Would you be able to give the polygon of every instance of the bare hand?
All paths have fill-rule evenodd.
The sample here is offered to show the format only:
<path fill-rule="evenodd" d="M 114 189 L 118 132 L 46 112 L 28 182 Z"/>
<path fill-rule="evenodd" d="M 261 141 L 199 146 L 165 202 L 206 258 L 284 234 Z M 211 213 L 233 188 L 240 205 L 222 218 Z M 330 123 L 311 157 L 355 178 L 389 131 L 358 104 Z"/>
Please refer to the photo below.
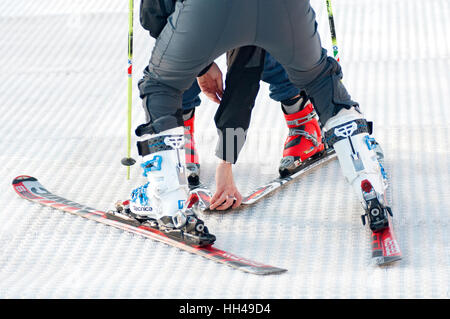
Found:
<path fill-rule="evenodd" d="M 231 207 L 235 208 L 239 207 L 242 201 L 242 197 L 237 188 L 234 182 L 232 171 L 232 163 L 222 162 L 217 166 L 216 171 L 216 192 L 211 199 L 211 204 L 209 209 L 214 210 L 225 210 Z"/>
<path fill-rule="evenodd" d="M 222 73 L 220 69 L 214 62 L 209 69 L 203 76 L 197 77 L 197 81 L 200 88 L 205 95 L 214 102 L 220 104 L 220 100 L 223 95 L 223 84 Z"/>

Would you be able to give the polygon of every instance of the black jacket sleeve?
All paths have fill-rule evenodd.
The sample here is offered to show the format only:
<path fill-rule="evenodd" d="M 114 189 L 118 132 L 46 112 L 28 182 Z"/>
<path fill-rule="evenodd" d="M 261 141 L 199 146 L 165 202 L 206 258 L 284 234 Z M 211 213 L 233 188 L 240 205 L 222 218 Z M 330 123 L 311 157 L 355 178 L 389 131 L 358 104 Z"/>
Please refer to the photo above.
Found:
<path fill-rule="evenodd" d="M 175 8 L 175 4 L 176 0 L 141 0 L 140 7 L 140 22 L 143 28 L 149 31 L 152 37 L 157 38 L 167 23 L 167 19 L 173 12 Z"/>
<path fill-rule="evenodd" d="M 214 118 L 219 136 L 219 140 L 216 149 L 216 156 L 231 163 L 236 163 L 239 154 L 245 142 L 247 130 L 250 124 L 251 114 L 259 88 L 259 84 L 264 66 L 265 50 L 254 46 L 246 46 L 226 52 L 227 58 L 228 70 L 225 82 L 225 90 L 220 104 Z"/>

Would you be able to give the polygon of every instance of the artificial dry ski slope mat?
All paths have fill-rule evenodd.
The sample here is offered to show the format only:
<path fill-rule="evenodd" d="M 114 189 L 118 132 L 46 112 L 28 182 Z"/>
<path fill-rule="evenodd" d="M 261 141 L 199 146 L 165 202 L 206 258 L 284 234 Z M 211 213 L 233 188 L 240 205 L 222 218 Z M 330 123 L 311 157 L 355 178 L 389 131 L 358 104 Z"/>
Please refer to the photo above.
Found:
<path fill-rule="evenodd" d="M 258 203 L 232 212 L 205 214 L 206 224 L 217 237 L 217 246 L 240 256 L 288 269 L 285 273 L 264 277 L 243 273 L 169 246 L 75 216 L 39 206 L 19 198 L 11 187 L 12 178 L 24 174 L 35 176 L 52 192 L 81 203 L 103 210 L 111 209 L 116 200 L 125 198 L 133 187 L 145 181 L 137 164 L 131 168 L 130 180 L 119 160 L 126 155 L 128 1 L 89 1 L 19 0 L 14 3 L 0 2 L 0 163 L 0 298 L 449 298 L 449 234 L 450 196 L 448 191 L 450 161 L 449 86 L 450 42 L 445 30 L 449 29 L 449 2 L 445 0 L 341 0 L 332 2 L 345 84 L 368 118 L 374 122 L 374 135 L 384 148 L 386 168 L 391 179 L 390 197 L 394 214 L 394 225 L 403 256 L 402 260 L 384 268 L 371 264 L 369 233 L 360 222 L 361 207 L 342 175 L 336 160 L 314 170 Z M 270 99 L 268 85 L 263 83 L 256 104 L 246 145 L 234 170 L 237 186 L 243 194 L 275 176 L 287 130 L 278 104 Z M 213 119 L 217 106 L 202 96 L 202 104 L 197 111 L 196 137 L 204 181 L 214 188 L 216 134 Z M 150 56 L 154 42 L 139 25 L 135 7 L 134 31 L 133 128 L 144 120 L 136 84 Z M 311 1 L 317 13 L 323 45 L 331 49 L 325 1 Z M 225 64 L 222 56 L 217 62 L 225 71 Z M 131 156 L 138 157 L 133 147 Z"/>

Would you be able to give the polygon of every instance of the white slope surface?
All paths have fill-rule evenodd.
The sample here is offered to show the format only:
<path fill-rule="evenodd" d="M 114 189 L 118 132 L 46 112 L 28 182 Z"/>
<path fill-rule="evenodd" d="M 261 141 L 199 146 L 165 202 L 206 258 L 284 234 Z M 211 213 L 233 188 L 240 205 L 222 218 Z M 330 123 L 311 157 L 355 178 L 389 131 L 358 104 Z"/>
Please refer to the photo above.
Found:
<path fill-rule="evenodd" d="M 449 2 L 445 0 L 341 0 L 333 2 L 338 41 L 346 85 L 369 119 L 374 121 L 375 136 L 385 151 L 387 169 L 392 180 L 390 195 L 395 216 L 394 225 L 405 259 L 382 269 L 371 264 L 369 232 L 360 223 L 361 207 L 342 176 L 337 161 L 325 165 L 256 205 L 228 213 L 211 214 L 204 217 L 209 229 L 218 236 L 217 246 L 244 257 L 289 269 L 284 275 L 261 277 L 240 272 L 168 246 L 74 216 L 30 203 L 18 197 L 9 183 L 20 173 L 35 176 L 50 190 L 67 198 L 101 209 L 110 209 L 116 200 L 125 198 L 133 187 L 145 181 L 137 164 L 132 168 L 130 181 L 119 160 L 126 155 L 127 77 L 127 55 L 128 9 L 126 1 L 31 1 L 17 0 L 14 4 L 0 3 L 0 244 L 0 298 L 448 298 L 450 262 L 449 124 L 450 78 Z M 253 115 L 247 143 L 234 170 L 238 187 L 244 193 L 275 176 L 286 131 L 279 105 L 268 97 L 268 85 L 262 84 Z M 203 103 L 197 111 L 196 138 L 201 158 L 203 180 L 213 186 L 216 135 L 213 118 L 217 106 L 202 96 Z M 143 122 L 144 117 L 136 85 L 149 58 L 154 41 L 139 26 L 138 11 L 135 7 L 133 127 Z M 330 48 L 329 31 L 324 1 L 312 1 L 317 13 L 324 47 Z M 133 157 L 139 158 L 133 146 Z"/>

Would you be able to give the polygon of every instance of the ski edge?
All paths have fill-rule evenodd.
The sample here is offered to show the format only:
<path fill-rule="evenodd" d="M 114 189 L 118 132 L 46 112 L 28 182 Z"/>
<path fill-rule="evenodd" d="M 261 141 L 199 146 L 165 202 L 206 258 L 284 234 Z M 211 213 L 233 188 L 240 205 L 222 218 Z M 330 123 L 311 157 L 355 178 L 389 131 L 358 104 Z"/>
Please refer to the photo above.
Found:
<path fill-rule="evenodd" d="M 277 190 L 287 183 L 292 181 L 297 178 L 311 170 L 338 157 L 334 151 L 335 150 L 329 150 L 326 156 L 322 157 L 308 166 L 293 174 L 286 177 L 278 177 L 271 180 L 265 184 L 257 188 L 249 194 L 243 197 L 241 205 L 251 205 Z M 190 193 L 198 196 L 199 202 L 199 207 L 201 211 L 205 211 L 209 209 L 210 201 L 212 194 L 211 190 L 206 185 L 199 183 L 200 184 L 190 187 Z"/>
<path fill-rule="evenodd" d="M 286 177 L 279 177 L 275 178 L 264 185 L 259 187 L 249 194 L 243 198 L 242 205 L 249 205 L 254 203 L 278 189 L 285 184 L 295 179 L 313 169 L 325 163 L 337 158 L 337 154 L 335 153 L 333 149 L 329 149 L 324 157 L 319 158 L 318 160 L 312 163 L 308 166 L 304 168 L 293 174 Z"/>

